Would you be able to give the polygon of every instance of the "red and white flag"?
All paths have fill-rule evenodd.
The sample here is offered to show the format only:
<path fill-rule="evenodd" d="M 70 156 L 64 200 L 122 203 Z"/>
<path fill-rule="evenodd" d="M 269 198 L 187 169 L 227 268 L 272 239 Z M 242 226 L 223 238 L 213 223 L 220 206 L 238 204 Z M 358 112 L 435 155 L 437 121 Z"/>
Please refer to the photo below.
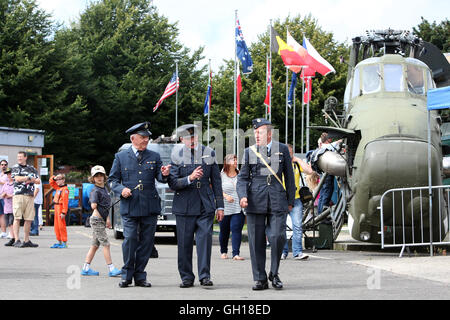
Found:
<path fill-rule="evenodd" d="M 179 85 L 179 79 L 177 73 L 175 72 L 172 77 L 165 89 L 164 93 L 163 94 L 153 109 L 153 112 L 155 112 L 159 107 L 165 99 L 173 94 L 178 91 Z"/>
<path fill-rule="evenodd" d="M 267 114 L 269 115 L 271 111 L 270 109 L 271 105 L 270 107 L 271 86 L 272 86 L 271 81 L 271 76 L 270 71 L 271 69 L 270 64 L 270 60 L 268 56 L 267 58 L 267 62 L 266 67 L 267 65 L 266 76 L 266 96 L 264 102 L 267 108 Z"/>
<path fill-rule="evenodd" d="M 242 91 L 242 86 L 240 73 L 237 78 L 236 85 L 237 83 L 236 88 L 237 92 L 236 93 L 236 103 L 237 115 L 240 115 L 240 94 Z"/>
<path fill-rule="evenodd" d="M 310 57 L 310 63 L 307 64 L 308 66 L 319 73 L 324 76 L 328 74 L 329 73 L 334 72 L 335 74 L 335 70 L 330 63 L 325 60 L 317 51 L 311 44 L 308 39 L 304 37 L 303 40 L 303 46 L 307 51 L 307 52 Z"/>
<path fill-rule="evenodd" d="M 307 104 L 310 100 L 311 102 L 311 94 L 312 78 L 310 77 L 304 77 L 303 80 L 305 84 L 305 89 L 303 99 L 304 104 Z"/>

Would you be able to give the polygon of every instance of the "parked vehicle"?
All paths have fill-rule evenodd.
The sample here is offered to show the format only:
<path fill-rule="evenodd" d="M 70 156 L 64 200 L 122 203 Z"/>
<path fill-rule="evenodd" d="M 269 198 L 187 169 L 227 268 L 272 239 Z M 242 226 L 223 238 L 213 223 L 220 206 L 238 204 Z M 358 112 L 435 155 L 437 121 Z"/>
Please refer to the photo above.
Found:
<path fill-rule="evenodd" d="M 173 232 L 176 237 L 176 224 L 175 215 L 172 214 L 172 204 L 174 193 L 168 186 L 168 184 L 162 183 L 155 181 L 156 186 L 161 200 L 161 213 L 158 217 L 156 232 Z M 112 203 L 115 203 L 110 212 L 112 221 L 111 223 L 114 231 L 114 236 L 117 240 L 123 238 L 123 229 L 120 211 L 120 205 L 119 198 L 120 197 L 111 192 Z M 170 165 L 171 153 L 176 144 L 160 143 L 149 143 L 147 148 L 160 154 L 163 165 Z M 122 151 L 131 147 L 131 143 L 126 143 L 120 147 L 118 151 Z"/>

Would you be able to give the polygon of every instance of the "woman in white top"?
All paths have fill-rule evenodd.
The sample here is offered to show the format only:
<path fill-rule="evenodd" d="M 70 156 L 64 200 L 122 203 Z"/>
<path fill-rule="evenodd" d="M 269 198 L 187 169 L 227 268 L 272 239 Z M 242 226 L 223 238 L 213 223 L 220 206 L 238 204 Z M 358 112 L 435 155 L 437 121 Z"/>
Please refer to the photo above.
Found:
<path fill-rule="evenodd" d="M 228 244 L 230 233 L 232 234 L 232 254 L 233 260 L 245 260 L 239 255 L 242 236 L 242 231 L 245 219 L 245 217 L 241 210 L 238 195 L 236 190 L 237 176 L 239 172 L 237 168 L 237 157 L 233 154 L 228 154 L 224 160 L 224 166 L 221 175 L 224 200 L 224 217 L 220 223 L 220 229 L 219 238 L 221 249 L 221 259 L 228 259 Z"/>

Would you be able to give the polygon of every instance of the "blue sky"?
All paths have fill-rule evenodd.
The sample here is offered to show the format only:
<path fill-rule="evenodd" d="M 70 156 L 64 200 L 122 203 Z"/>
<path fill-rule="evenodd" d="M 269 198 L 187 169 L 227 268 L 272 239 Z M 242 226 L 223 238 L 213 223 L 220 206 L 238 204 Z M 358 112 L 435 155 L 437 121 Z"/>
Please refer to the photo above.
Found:
<path fill-rule="evenodd" d="M 213 71 L 217 70 L 223 59 L 234 59 L 234 24 L 235 10 L 238 10 L 238 16 L 247 45 L 257 41 L 259 35 L 267 30 L 270 19 L 285 19 L 288 15 L 295 16 L 299 14 L 304 16 L 310 13 L 318 22 L 322 29 L 334 33 L 336 41 L 349 42 L 355 36 L 362 34 L 367 30 L 392 28 L 411 30 L 421 22 L 421 16 L 431 22 L 440 22 L 447 18 L 450 11 L 450 0 L 432 0 L 428 1 L 420 0 L 375 0 L 371 1 L 361 0 L 314 0 L 228 0 L 224 1 L 210 0 L 152 0 L 160 13 L 167 17 L 171 23 L 177 22 L 180 30 L 180 41 L 189 48 L 205 47 L 204 54 L 207 58 L 212 60 Z M 92 0 L 37 0 L 40 6 L 53 15 L 56 20 L 66 23 L 76 20 Z M 301 43 L 301 38 L 296 40 Z"/>

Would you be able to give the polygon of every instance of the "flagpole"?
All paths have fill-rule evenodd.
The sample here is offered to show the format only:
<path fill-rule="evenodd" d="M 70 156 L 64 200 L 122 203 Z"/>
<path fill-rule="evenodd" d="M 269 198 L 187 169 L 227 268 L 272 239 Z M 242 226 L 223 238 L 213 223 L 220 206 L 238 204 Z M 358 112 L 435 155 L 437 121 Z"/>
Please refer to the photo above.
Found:
<path fill-rule="evenodd" d="M 285 143 L 288 144 L 288 67 L 286 67 L 286 98 L 285 115 Z"/>
<path fill-rule="evenodd" d="M 296 118 L 295 120 L 296 114 L 296 110 L 295 93 L 295 88 L 294 86 L 293 97 L 293 145 L 292 143 L 293 149 L 293 153 L 295 153 L 295 124 Z"/>
<path fill-rule="evenodd" d="M 175 123 L 175 132 L 177 136 L 178 120 L 178 87 L 176 83 L 176 106 Z M 176 60 L 176 81 L 178 81 L 178 63 Z"/>
<path fill-rule="evenodd" d="M 272 36 L 271 32 L 272 26 L 272 19 L 270 19 L 270 27 L 269 32 L 270 38 L 269 57 L 270 65 L 269 63 L 270 82 L 270 87 L 272 83 L 272 60 Z M 272 106 L 271 101 L 272 103 L 271 95 L 272 91 L 272 87 L 270 88 L 269 97 L 269 104 L 268 108 L 270 111 L 269 113 L 268 111 L 269 120 L 271 123 Z"/>
<path fill-rule="evenodd" d="M 208 109 L 208 114 L 207 133 L 207 145 L 209 148 L 210 138 L 210 116 L 212 100 L 212 94 L 210 93 Z M 209 80 L 208 80 L 210 87 L 210 92 L 212 91 L 211 74 L 211 59 L 209 59 L 209 72 L 208 76 Z"/>
<path fill-rule="evenodd" d="M 304 151 L 304 77 L 301 77 L 302 81 L 302 89 L 301 104 L 302 108 L 301 125 L 301 152 L 303 155 Z M 301 75 L 303 73 L 302 71 Z"/>
<path fill-rule="evenodd" d="M 266 53 L 266 92 L 267 94 L 267 90 L 269 85 L 267 79 L 268 81 L 268 66 L 269 68 L 268 64 L 269 60 L 268 62 L 268 56 Z M 265 119 L 268 119 L 268 107 L 269 106 L 265 105 Z"/>
<path fill-rule="evenodd" d="M 308 79 L 308 98 L 306 114 L 306 152 L 309 152 L 310 144 L 309 146 L 310 130 L 309 128 L 310 124 L 310 101 L 309 97 L 311 94 L 310 89 L 311 91 L 312 83 L 310 86 L 309 83 L 311 80 L 312 77 L 307 77 Z"/>
<path fill-rule="evenodd" d="M 235 23 L 234 38 L 235 48 L 234 53 L 235 51 L 234 64 L 234 109 L 233 128 L 233 154 L 236 154 L 236 115 L 237 117 L 236 110 L 236 74 L 237 54 L 236 34 L 237 10 L 235 10 L 235 16 L 234 25 Z"/>

